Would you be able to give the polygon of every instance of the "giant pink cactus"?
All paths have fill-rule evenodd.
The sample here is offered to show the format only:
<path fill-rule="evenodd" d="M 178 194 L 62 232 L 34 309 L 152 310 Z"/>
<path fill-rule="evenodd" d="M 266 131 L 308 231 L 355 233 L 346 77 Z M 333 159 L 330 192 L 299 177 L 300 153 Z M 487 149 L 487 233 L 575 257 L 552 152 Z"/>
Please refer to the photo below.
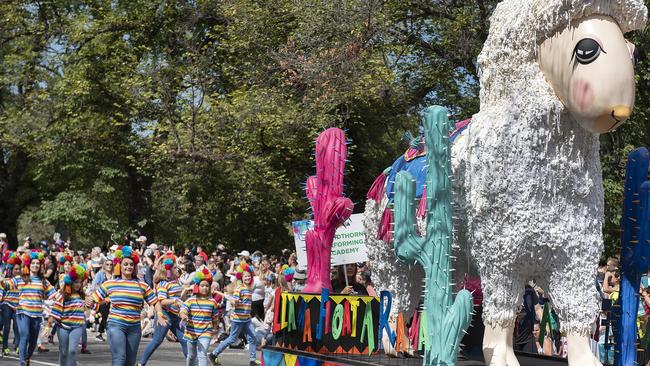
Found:
<path fill-rule="evenodd" d="M 332 289 L 330 278 L 331 250 L 336 229 L 348 219 L 352 212 L 353 204 L 350 199 L 342 196 L 343 190 L 343 177 L 347 153 L 345 133 L 337 128 L 329 128 L 318 136 L 316 143 L 316 176 L 311 176 L 307 179 L 306 192 L 313 211 L 314 221 L 314 229 L 306 232 L 306 250 L 308 267 L 307 284 L 302 292 L 320 293 L 323 288 Z"/>

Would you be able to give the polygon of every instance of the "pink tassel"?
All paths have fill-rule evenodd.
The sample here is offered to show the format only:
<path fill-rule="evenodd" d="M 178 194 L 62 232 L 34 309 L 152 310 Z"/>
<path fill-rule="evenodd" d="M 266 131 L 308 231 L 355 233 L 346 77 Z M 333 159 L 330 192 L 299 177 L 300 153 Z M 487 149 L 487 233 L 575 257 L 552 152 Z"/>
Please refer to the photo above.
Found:
<path fill-rule="evenodd" d="M 385 183 L 387 178 L 387 174 L 381 173 L 376 178 L 370 188 L 367 194 L 367 199 L 371 199 L 379 203 L 382 199 L 385 194 Z"/>
<path fill-rule="evenodd" d="M 393 212 L 392 209 L 386 208 L 382 216 L 379 226 L 377 234 L 377 239 L 378 239 L 390 244 L 393 240 L 393 235 L 390 231 L 390 227 L 394 220 Z"/>
<path fill-rule="evenodd" d="M 419 204 L 416 211 L 416 216 L 420 218 L 425 218 L 426 214 L 426 186 L 423 191 L 422 196 L 419 202 Z"/>
<path fill-rule="evenodd" d="M 408 332 L 408 337 L 410 341 L 410 343 L 416 347 L 416 349 L 418 344 L 419 338 L 419 334 L 420 317 L 418 311 L 416 310 L 413 315 L 413 320 L 412 318 L 411 326 Z"/>

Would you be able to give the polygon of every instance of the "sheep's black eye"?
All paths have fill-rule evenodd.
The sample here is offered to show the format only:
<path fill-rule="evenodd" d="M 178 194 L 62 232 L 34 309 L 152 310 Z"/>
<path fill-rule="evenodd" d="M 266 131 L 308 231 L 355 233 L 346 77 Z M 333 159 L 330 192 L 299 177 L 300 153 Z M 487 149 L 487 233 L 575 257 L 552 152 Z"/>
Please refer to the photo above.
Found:
<path fill-rule="evenodd" d="M 581 64 L 586 65 L 591 63 L 597 59 L 600 55 L 601 51 L 604 52 L 600 46 L 598 42 L 593 39 L 589 38 L 584 38 L 578 42 L 576 46 L 574 51 L 574 55 L 577 61 Z"/>

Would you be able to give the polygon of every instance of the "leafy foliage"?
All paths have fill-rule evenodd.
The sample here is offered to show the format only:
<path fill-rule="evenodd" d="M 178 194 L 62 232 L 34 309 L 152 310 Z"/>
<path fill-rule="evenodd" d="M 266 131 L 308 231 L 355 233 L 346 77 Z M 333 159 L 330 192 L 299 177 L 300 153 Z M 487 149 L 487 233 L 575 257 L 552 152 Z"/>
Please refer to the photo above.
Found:
<path fill-rule="evenodd" d="M 478 107 L 475 60 L 487 35 L 489 15 L 496 0 L 410 1 L 351 0 L 344 2 L 227 0 L 170 1 L 56 0 L 47 1 L 9 0 L 0 2 L 0 145 L 4 158 L 0 163 L 0 227 L 14 240 L 32 230 L 52 225 L 81 245 L 101 244 L 114 236 L 140 232 L 155 240 L 170 243 L 222 243 L 235 247 L 275 249 L 292 246 L 289 223 L 306 215 L 308 208 L 300 186 L 313 171 L 313 140 L 325 127 L 343 127 L 351 139 L 347 192 L 361 211 L 370 182 L 406 147 L 399 141 L 406 130 L 416 131 L 421 108 L 433 103 L 447 106 L 459 118 L 469 117 Z M 650 74 L 647 60 L 640 60 L 639 69 L 639 101 L 632 121 L 615 133 L 603 137 L 603 161 L 607 206 L 605 232 L 609 253 L 616 252 L 625 152 L 636 146 L 648 145 L 647 97 Z M 650 43 L 646 32 L 632 36 L 641 49 Z"/>

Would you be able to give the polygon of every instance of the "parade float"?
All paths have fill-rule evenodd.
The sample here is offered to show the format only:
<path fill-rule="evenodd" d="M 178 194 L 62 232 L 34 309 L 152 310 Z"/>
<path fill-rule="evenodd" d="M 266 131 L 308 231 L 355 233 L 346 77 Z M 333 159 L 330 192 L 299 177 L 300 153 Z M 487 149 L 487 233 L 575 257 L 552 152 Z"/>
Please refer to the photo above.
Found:
<path fill-rule="evenodd" d="M 388 325 L 393 297 L 388 286 L 379 299 L 334 295 L 325 274 L 329 269 L 329 252 L 333 230 L 350 214 L 352 206 L 341 194 L 344 137 L 326 138 L 330 146 L 317 151 L 317 177 L 309 179 L 307 189 L 317 225 L 308 235 L 309 293 L 300 294 L 280 293 L 276 298 L 274 330 L 277 342 L 264 350 L 265 363 L 272 366 L 302 364 L 353 364 L 360 361 L 348 357 L 343 362 L 330 355 L 351 354 L 365 355 L 364 364 L 380 364 L 384 335 L 395 351 L 402 351 L 417 322 L 418 337 L 408 343 L 422 355 L 421 365 L 455 365 L 461 335 L 469 322 L 472 309 L 471 294 L 463 289 L 453 297 L 452 240 L 469 259 L 482 281 L 484 334 L 482 351 L 487 365 L 520 365 L 511 345 L 517 308 L 527 280 L 533 278 L 548 291 L 567 339 L 569 365 L 601 365 L 590 349 L 591 327 L 600 307 L 593 280 L 602 250 L 603 192 L 599 152 L 599 134 L 611 132 L 629 118 L 634 102 L 633 47 L 622 34 L 644 28 L 648 12 L 642 1 L 568 0 L 528 1 L 507 0 L 498 4 L 491 18 L 489 34 L 478 60 L 480 91 L 480 111 L 449 142 L 450 125 L 443 107 L 428 108 L 423 119 L 425 150 L 416 149 L 416 156 L 404 157 L 403 167 L 424 156 L 427 174 L 408 168 L 387 171 L 374 188 L 382 194 L 371 195 L 375 217 L 366 221 L 373 253 L 394 251 L 394 256 L 375 257 L 372 266 L 390 269 L 411 289 L 394 297 L 395 301 L 412 309 L 418 298 L 424 305 L 411 318 L 408 330 L 403 315 Z M 629 273 L 629 292 L 638 286 L 637 271 L 647 263 L 642 249 L 625 244 L 624 263 Z M 409 280 L 404 268 L 423 267 L 424 293 L 420 292 L 421 281 Z M 620 332 L 627 331 L 628 318 L 622 315 Z M 623 358 L 630 343 L 617 344 Z M 624 300 L 630 296 L 622 291 L 623 310 L 630 312 Z M 391 199 L 385 193 L 393 194 L 393 209 L 386 211 Z M 644 235 L 640 229 L 636 241 Z"/>

